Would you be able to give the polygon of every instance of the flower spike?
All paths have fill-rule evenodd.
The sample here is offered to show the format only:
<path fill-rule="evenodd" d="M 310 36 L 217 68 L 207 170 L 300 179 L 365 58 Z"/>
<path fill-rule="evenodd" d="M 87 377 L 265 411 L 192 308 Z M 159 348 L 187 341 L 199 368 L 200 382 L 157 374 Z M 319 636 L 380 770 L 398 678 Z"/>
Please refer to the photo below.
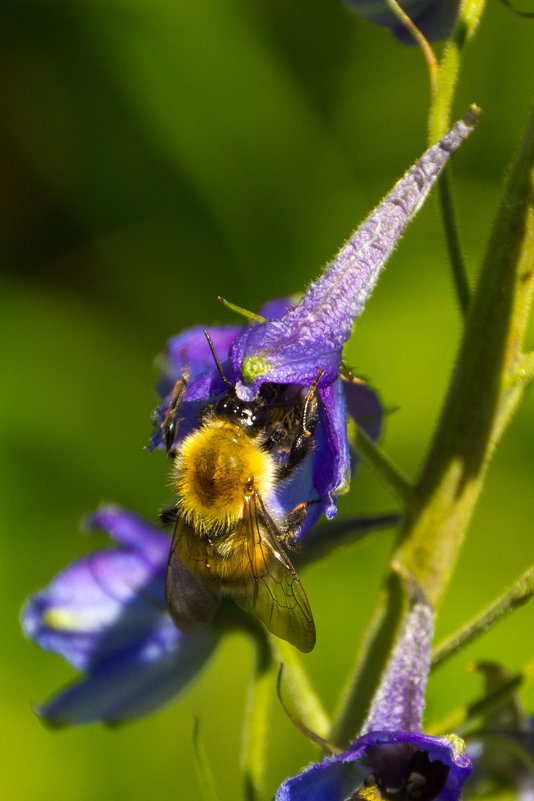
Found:
<path fill-rule="evenodd" d="M 421 721 L 425 703 L 425 692 L 430 666 L 431 650 L 435 613 L 413 581 L 415 592 L 401 632 L 373 700 L 361 733 L 365 734 L 372 731 L 422 731 Z"/>

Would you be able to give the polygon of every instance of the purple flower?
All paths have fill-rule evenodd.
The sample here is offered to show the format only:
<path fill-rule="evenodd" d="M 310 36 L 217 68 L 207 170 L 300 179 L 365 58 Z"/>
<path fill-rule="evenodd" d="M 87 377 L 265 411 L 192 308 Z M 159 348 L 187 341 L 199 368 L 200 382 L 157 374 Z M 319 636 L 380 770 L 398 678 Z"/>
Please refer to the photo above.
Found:
<path fill-rule="evenodd" d="M 202 668 L 217 644 L 218 637 L 213 627 L 206 627 L 194 634 L 184 634 L 175 627 L 167 613 L 163 595 L 164 580 L 170 542 L 167 536 L 135 515 L 115 507 L 105 506 L 94 513 L 88 521 L 90 528 L 103 528 L 116 543 L 115 547 L 96 551 L 69 565 L 44 588 L 29 597 L 21 613 L 21 622 L 25 634 L 45 650 L 57 653 L 86 675 L 37 708 L 39 715 L 49 724 L 58 726 L 88 723 L 99 720 L 112 723 L 147 715 L 176 696 Z"/>
<path fill-rule="evenodd" d="M 439 41 L 448 37 L 452 31 L 458 11 L 459 3 L 455 0 L 399 0 L 399 4 L 429 41 Z M 414 44 L 413 38 L 383 0 L 344 0 L 345 5 L 358 16 L 381 26 L 390 28 L 398 39 L 405 44 Z"/>
<path fill-rule="evenodd" d="M 432 737 L 423 733 L 421 724 L 425 690 L 428 677 L 434 616 L 432 608 L 420 597 L 413 600 L 402 630 L 374 698 L 360 736 L 342 753 L 305 768 L 300 774 L 285 781 L 278 791 L 275 801 L 378 801 L 385 798 L 392 801 L 456 801 L 459 797 L 463 783 L 470 773 L 471 765 L 462 741 L 456 737 Z"/>
<path fill-rule="evenodd" d="M 337 378 L 320 392 L 323 403 L 319 410 L 319 421 L 313 435 L 313 445 L 298 470 L 285 480 L 278 497 L 270 502 L 279 504 L 273 510 L 277 518 L 282 519 L 301 501 L 321 500 L 321 504 L 310 505 L 304 524 L 300 528 L 298 539 L 310 530 L 324 511 L 329 518 L 335 514 L 336 508 L 333 492 L 341 493 L 346 488 L 356 461 L 350 459 L 346 426 L 347 414 L 351 415 L 371 437 L 376 439 L 380 434 L 382 423 L 382 410 L 376 394 L 362 381 Z M 152 447 L 163 447 L 161 424 L 171 402 L 173 388 L 187 364 L 189 372 L 189 380 L 181 408 L 178 436 L 175 442 L 179 442 L 198 426 L 198 416 L 203 407 L 219 395 L 228 391 L 217 370 L 202 327 L 193 327 L 169 340 L 164 357 L 160 361 L 163 369 L 158 388 L 164 399 L 156 411 L 156 426 L 151 443 Z M 239 373 L 235 371 L 229 358 L 229 351 L 249 329 L 242 327 L 211 327 L 207 329 L 227 379 L 239 383 Z M 272 321 L 294 307 L 288 299 L 278 299 L 265 304 L 258 313 Z M 281 382 L 288 384 L 288 398 L 302 396 L 302 388 L 294 381 Z"/>
<path fill-rule="evenodd" d="M 275 512 L 282 517 L 298 503 L 314 501 L 301 528 L 300 537 L 308 531 L 322 512 L 330 519 L 337 513 L 336 496 L 346 489 L 350 480 L 351 466 L 347 434 L 347 409 L 373 437 L 377 437 L 380 429 L 380 407 L 374 394 L 362 383 L 343 380 L 340 376 L 343 346 L 350 336 L 355 318 L 360 316 L 386 262 L 408 224 L 422 204 L 451 153 L 458 148 L 474 127 L 478 116 L 474 106 L 462 121 L 458 122 L 439 143 L 427 150 L 350 238 L 320 278 L 308 288 L 301 300 L 295 306 L 287 300 L 272 301 L 259 311 L 265 322 L 252 321 L 246 326 L 208 329 L 223 369 L 225 378 L 235 386 L 238 397 L 244 401 L 254 400 L 263 384 L 285 385 L 288 398 L 301 396 L 314 381 L 318 380 L 319 420 L 313 436 L 313 445 L 303 463 L 283 485 L 277 499 L 279 507 Z M 228 390 L 217 370 L 201 328 L 193 328 L 172 339 L 168 345 L 159 389 L 164 399 L 155 414 L 156 427 L 152 447 L 163 447 L 161 425 L 171 404 L 173 387 L 188 364 L 189 378 L 180 412 L 181 418 L 175 445 L 198 425 L 198 415 L 203 406 Z"/>

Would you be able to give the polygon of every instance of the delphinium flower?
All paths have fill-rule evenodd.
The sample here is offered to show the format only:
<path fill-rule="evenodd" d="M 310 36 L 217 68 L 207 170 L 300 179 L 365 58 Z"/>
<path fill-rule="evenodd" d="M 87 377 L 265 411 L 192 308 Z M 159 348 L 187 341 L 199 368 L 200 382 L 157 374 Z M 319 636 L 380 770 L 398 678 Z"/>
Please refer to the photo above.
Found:
<path fill-rule="evenodd" d="M 447 38 L 453 27 L 459 6 L 458 0 L 399 0 L 400 6 L 429 41 L 437 41 Z M 345 5 L 358 16 L 381 26 L 390 28 L 398 39 L 407 44 L 413 44 L 414 40 L 399 19 L 390 8 L 385 0 L 344 0 Z"/>
<path fill-rule="evenodd" d="M 462 786 L 471 771 L 471 764 L 462 741 L 457 737 L 435 737 L 423 734 L 422 719 L 429 668 L 434 617 L 432 608 L 416 589 L 402 629 L 376 693 L 359 737 L 343 752 L 307 767 L 300 774 L 285 781 L 277 792 L 276 801 L 419 801 L 455 801 L 459 798 Z"/>
<path fill-rule="evenodd" d="M 342 349 L 392 250 L 427 195 L 451 153 L 458 148 L 477 122 L 473 109 L 439 143 L 427 150 L 351 237 L 318 281 L 310 286 L 299 303 L 272 301 L 261 310 L 262 318 L 244 327 L 234 326 L 210 329 L 212 344 L 222 364 L 225 381 L 221 378 L 202 328 L 190 329 L 169 342 L 160 390 L 164 398 L 157 411 L 153 447 L 164 446 L 162 424 L 172 401 L 173 389 L 187 363 L 188 377 L 174 445 L 199 425 L 199 411 L 231 383 L 244 401 L 254 398 L 261 384 L 283 385 L 295 398 L 316 380 L 320 416 L 308 455 L 277 498 L 282 516 L 296 504 L 311 504 L 299 530 L 302 539 L 323 511 L 328 519 L 336 513 L 336 494 L 346 487 L 351 473 L 347 429 L 347 410 L 374 437 L 380 429 L 380 408 L 375 394 L 360 381 L 341 379 Z M 219 627 L 210 625 L 192 634 L 184 634 L 174 627 L 164 605 L 163 591 L 170 541 L 166 535 L 130 513 L 107 507 L 94 514 L 90 525 L 103 527 L 119 546 L 88 555 L 63 570 L 47 587 L 31 596 L 22 612 L 23 631 L 44 649 L 58 653 L 86 675 L 38 709 L 45 720 L 60 725 L 102 720 L 114 722 L 147 714 L 176 695 L 203 666 L 218 641 Z"/>
<path fill-rule="evenodd" d="M 149 714 L 179 693 L 202 668 L 218 642 L 218 634 L 211 626 L 188 636 L 179 631 L 170 620 L 165 607 L 163 589 L 170 541 L 165 534 L 135 515 L 115 507 L 100 508 L 88 520 L 89 528 L 103 528 L 117 545 L 111 548 L 98 550 L 74 562 L 57 575 L 46 587 L 29 597 L 22 611 L 21 620 L 25 634 L 45 650 L 58 653 L 85 676 L 36 709 L 45 722 L 56 726 L 88 723 L 99 720 L 112 723 Z"/>
<path fill-rule="evenodd" d="M 355 468 L 356 458 L 350 457 L 347 438 L 347 415 L 356 420 L 369 436 L 375 439 L 379 436 L 382 424 L 382 410 L 376 394 L 363 380 L 338 377 L 331 392 L 328 405 L 319 407 L 319 420 L 313 434 L 313 443 L 298 470 L 284 482 L 283 489 L 271 502 L 277 505 L 270 509 L 278 519 L 283 519 L 289 511 L 300 503 L 311 502 L 301 526 L 295 533 L 295 541 L 301 539 L 315 525 L 323 510 L 330 519 L 336 512 L 335 496 L 347 488 L 351 470 Z M 188 384 L 180 411 L 180 418 L 175 445 L 184 439 L 199 425 L 199 414 L 206 405 L 229 390 L 219 374 L 202 327 L 194 327 L 172 338 L 160 363 L 163 369 L 158 389 L 164 399 L 156 411 L 156 426 L 152 439 L 152 447 L 164 447 L 162 425 L 171 402 L 175 384 L 187 366 L 189 375 Z M 239 374 L 229 358 L 229 352 L 238 346 L 241 337 L 248 329 L 242 326 L 209 327 L 209 334 L 217 356 L 222 362 L 225 378 L 236 386 L 238 393 L 241 386 Z M 272 321 L 279 319 L 294 305 L 288 298 L 267 302 L 259 311 L 257 315 Z M 287 388 L 284 392 L 284 399 L 288 404 L 303 397 L 303 388 L 291 380 L 287 380 Z M 280 467 L 287 453 L 278 456 Z M 332 431 L 331 417 L 335 427 Z"/>

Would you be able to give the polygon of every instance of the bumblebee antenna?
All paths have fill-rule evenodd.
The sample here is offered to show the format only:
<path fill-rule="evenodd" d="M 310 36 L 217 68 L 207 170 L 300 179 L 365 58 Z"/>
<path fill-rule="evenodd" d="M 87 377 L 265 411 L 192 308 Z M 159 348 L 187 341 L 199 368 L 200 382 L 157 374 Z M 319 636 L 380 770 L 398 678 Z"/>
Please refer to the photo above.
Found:
<path fill-rule="evenodd" d="M 223 382 L 228 386 L 234 389 L 234 385 L 224 375 L 221 364 L 216 353 L 215 349 L 208 331 L 205 328 L 203 331 L 209 346 L 212 355 L 219 374 Z"/>

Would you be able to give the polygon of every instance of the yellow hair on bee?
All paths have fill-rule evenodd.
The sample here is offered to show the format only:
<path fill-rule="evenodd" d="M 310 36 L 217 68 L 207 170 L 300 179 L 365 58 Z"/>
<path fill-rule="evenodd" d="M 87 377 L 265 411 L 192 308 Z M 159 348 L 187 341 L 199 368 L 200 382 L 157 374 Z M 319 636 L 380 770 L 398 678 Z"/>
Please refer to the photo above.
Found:
<path fill-rule="evenodd" d="M 245 497 L 257 489 L 263 498 L 268 498 L 272 492 L 275 480 L 275 467 L 272 457 L 262 449 L 257 437 L 252 436 L 230 420 L 223 418 L 211 418 L 185 439 L 177 452 L 175 460 L 176 476 L 175 486 L 178 496 L 178 510 L 200 534 L 218 534 L 233 528 L 242 516 Z"/>

